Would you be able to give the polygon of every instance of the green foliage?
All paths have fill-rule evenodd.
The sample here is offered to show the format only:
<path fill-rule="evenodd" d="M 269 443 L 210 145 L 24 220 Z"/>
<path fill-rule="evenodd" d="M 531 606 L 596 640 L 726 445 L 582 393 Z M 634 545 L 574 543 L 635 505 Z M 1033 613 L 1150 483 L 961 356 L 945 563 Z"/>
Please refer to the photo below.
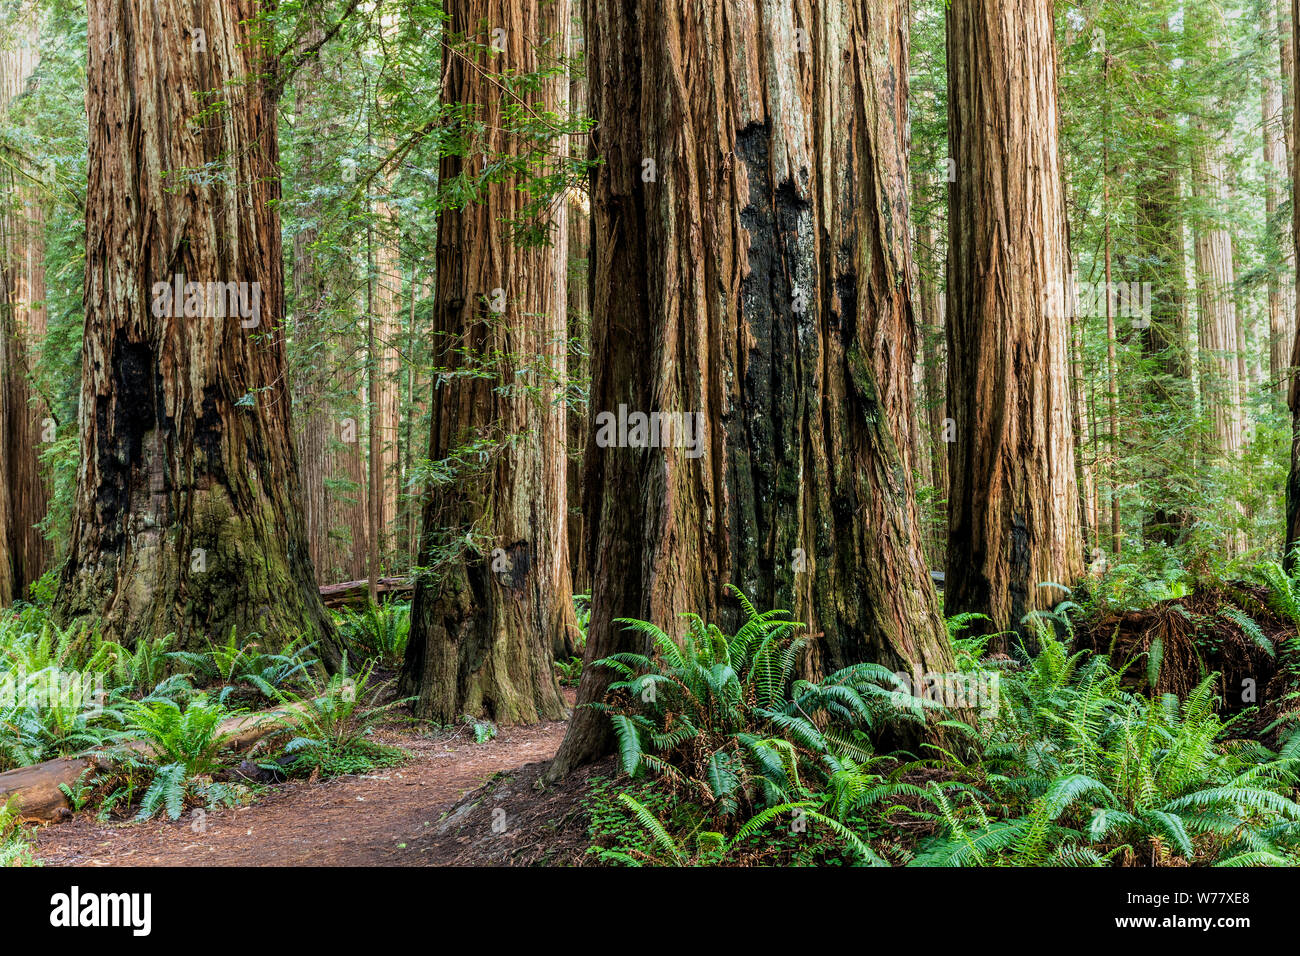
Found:
<path fill-rule="evenodd" d="M 606 799 L 598 805 L 605 845 L 611 833 L 625 843 L 593 848 L 607 862 L 636 863 L 655 862 L 715 864 L 745 860 L 869 863 L 883 862 L 854 827 L 868 808 L 916 788 L 887 775 L 889 760 L 872 755 L 869 733 L 925 722 L 928 704 L 901 691 L 897 677 L 879 664 L 857 664 L 814 682 L 796 678 L 795 669 L 806 640 L 797 634 L 801 625 L 779 610 L 760 613 L 736 590 L 747 620 L 731 636 L 694 614 L 681 615 L 685 626 L 680 645 L 653 623 L 631 620 L 619 622 L 645 636 L 653 654 L 621 653 L 594 663 L 619 673 L 603 708 L 617 731 L 622 769 L 635 781 L 647 779 L 666 800 L 645 802 L 626 794 L 620 797 L 621 810 Z M 650 837 L 650 842 L 630 840 L 628 823 Z M 785 835 L 777 821 L 789 819 Z M 661 821 L 652 806 L 667 814 Z"/>
<path fill-rule="evenodd" d="M 668 812 L 673 802 L 670 796 L 650 780 L 617 782 L 604 777 L 593 777 L 588 782 L 588 791 L 583 800 L 583 811 L 588 823 L 588 833 L 592 843 L 586 852 L 603 865 L 640 866 L 653 856 L 652 840 L 621 798 L 626 793 L 632 794 L 653 812 Z"/>
<path fill-rule="evenodd" d="M 389 664 L 400 663 L 404 655 L 411 625 L 410 603 L 393 603 L 370 605 L 361 611 L 345 608 L 334 613 L 339 633 L 350 653 L 359 660 L 374 658 Z"/>
<path fill-rule="evenodd" d="M 495 724 L 490 721 L 473 717 L 469 715 L 463 715 L 462 720 L 465 726 L 471 730 L 475 739 L 475 743 L 480 744 L 486 743 L 496 738 L 498 734 L 498 730 Z"/>
<path fill-rule="evenodd" d="M 594 663 L 615 670 L 623 678 L 611 684 L 609 701 L 603 705 L 617 732 L 623 770 L 634 777 L 646 770 L 663 775 L 727 817 L 790 802 L 802 796 L 804 785 L 844 768 L 846 758 L 865 753 L 860 732 L 876 729 L 889 721 L 922 721 L 921 702 L 897 692 L 897 678 L 882 665 L 862 664 L 843 669 L 816 683 L 795 678 L 795 667 L 807 640 L 796 635 L 801 625 L 781 609 L 760 613 L 736 590 L 748 619 L 733 636 L 692 613 L 682 615 L 687 627 L 680 645 L 650 621 L 624 620 L 619 622 L 646 637 L 654 655 L 620 653 Z"/>
<path fill-rule="evenodd" d="M 950 616 L 945 619 L 946 632 L 953 650 L 957 670 L 962 673 L 972 673 L 981 669 L 980 660 L 983 656 L 989 643 L 995 635 L 991 634 L 978 634 L 968 637 L 960 636 L 963 631 L 980 621 L 991 620 L 988 616 L 980 613 L 966 612 Z"/>
<path fill-rule="evenodd" d="M 7 613 L 0 620 L 0 770 L 37 763 L 58 756 L 74 754 L 103 743 L 121 726 L 121 693 L 111 685 L 110 646 L 98 642 L 98 637 L 76 629 L 60 629 L 47 620 L 42 609 L 28 606 Z"/>
<path fill-rule="evenodd" d="M 147 754 L 149 760 L 160 765 L 174 763 L 180 765 L 188 776 L 210 773 L 220 765 L 220 754 L 235 732 L 221 729 L 222 722 L 240 712 L 228 711 L 220 700 L 211 700 L 201 693 L 183 707 L 170 700 L 162 699 L 134 702 L 127 710 L 127 728 L 119 737 L 121 743 L 142 743 L 147 746 L 135 752 Z"/>
<path fill-rule="evenodd" d="M 580 633 L 580 639 L 576 647 L 579 652 L 585 649 L 591 613 L 591 596 L 587 594 L 574 594 L 573 603 L 577 623 Z"/>
<path fill-rule="evenodd" d="M 1294 800 L 1300 737 L 1287 742 L 1279 755 L 1256 743 L 1228 742 L 1228 725 L 1214 713 L 1214 675 L 1210 675 L 1181 703 L 1170 694 L 1153 700 L 1128 692 L 1104 656 L 1068 652 L 1049 637 L 1029 669 L 1003 678 L 1002 708 L 980 762 L 967 766 L 953 762 L 958 777 L 945 786 L 930 784 L 929 797 L 947 832 L 916 855 L 916 865 L 1099 865 L 1117 858 L 1160 865 L 1178 858 L 1192 863 L 1284 862 L 1300 840 L 1300 806 Z"/>
<path fill-rule="evenodd" d="M 17 812 L 8 805 L 0 806 L 0 867 L 28 867 L 41 865 L 33 853 L 34 841 L 29 831 L 23 828 L 19 821 Z"/>
<path fill-rule="evenodd" d="M 211 790 L 209 776 L 221 766 L 224 752 L 236 731 L 222 728 L 222 722 L 238 713 L 228 711 L 220 699 L 212 700 L 201 693 L 182 707 L 169 699 L 153 699 L 131 703 L 126 710 L 126 730 L 115 736 L 117 743 L 105 753 L 129 773 L 140 771 L 148 776 L 149 782 L 136 819 L 149 819 L 162 809 L 171 820 L 179 819 L 188 799 L 201 793 L 212 801 L 228 803 L 232 795 L 221 789 Z"/>
<path fill-rule="evenodd" d="M 583 669 L 583 658 L 578 656 L 574 656 L 565 661 L 555 660 L 553 664 L 560 683 L 564 686 L 576 687 L 580 682 Z"/>
<path fill-rule="evenodd" d="M 1256 564 L 1251 570 L 1251 576 L 1267 589 L 1269 606 L 1277 613 L 1300 628 L 1300 575 L 1289 573 L 1279 561 L 1263 561 Z M 1300 565 L 1300 552 L 1294 552 L 1292 558 Z"/>
<path fill-rule="evenodd" d="M 1161 601 L 1187 596 L 1192 590 L 1192 575 L 1184 568 L 1181 556 L 1167 547 L 1158 545 L 1139 552 L 1126 554 L 1126 560 L 1108 566 L 1101 575 L 1085 584 L 1088 600 L 1091 606 L 1102 613 L 1135 610 L 1149 607 Z"/>
<path fill-rule="evenodd" d="M 391 715 L 392 711 L 410 702 L 411 698 L 379 702 L 387 688 L 387 682 L 372 682 L 374 662 L 369 662 L 356 674 L 350 673 L 346 654 L 340 670 L 327 679 L 311 676 L 308 691 L 301 696 L 290 692 L 280 693 L 283 715 L 280 719 L 293 735 L 284 747 L 285 754 L 296 756 L 291 768 L 298 773 L 317 772 L 325 776 L 354 773 L 402 762 L 407 754 L 398 748 L 380 744 L 370 739 L 376 726 Z"/>
<path fill-rule="evenodd" d="M 102 661 L 105 677 L 114 688 L 129 695 L 150 696 L 167 696 L 191 690 L 188 676 L 181 674 L 167 675 L 175 634 L 169 634 L 161 637 L 144 637 L 137 641 L 135 649 L 130 650 L 114 642 L 103 642 L 105 655 Z"/>
<path fill-rule="evenodd" d="M 594 787 L 587 804 L 595 855 L 605 864 L 734 865 L 752 862 L 1031 866 L 1182 865 L 1280 865 L 1300 859 L 1300 729 L 1291 729 L 1276 752 L 1253 740 L 1232 739 L 1232 723 L 1216 714 L 1215 675 L 1208 675 L 1183 699 L 1137 695 L 1105 656 L 1067 649 L 1076 604 L 1068 602 L 1033 618 L 1039 649 L 1024 665 L 1000 670 L 997 709 L 977 729 L 950 719 L 943 724 L 980 747 L 964 754 L 932 747 L 933 757 L 913 762 L 871 753 L 865 735 L 844 735 L 881 726 L 870 706 L 817 710 L 811 687 L 780 676 L 770 688 L 757 678 L 758 648 L 797 649 L 796 625 L 778 613 L 759 614 L 747 606 L 748 621 L 737 635 L 726 635 L 689 614 L 683 648 L 645 622 L 628 622 L 653 642 L 654 656 L 620 654 L 600 664 L 620 671 L 607 708 L 619 734 L 621 764 L 633 783 L 622 795 Z M 746 736 L 768 743 L 768 760 L 743 747 Z M 949 629 L 954 641 L 970 640 L 959 636 L 972 618 L 954 618 Z M 965 646 L 968 667 L 978 668 L 982 644 Z M 854 686 L 864 704 L 877 695 Z M 842 704 L 850 697 L 835 689 L 831 697 Z M 779 719 L 808 716 L 807 725 Z M 796 819 L 804 831 L 789 832 Z"/>
<path fill-rule="evenodd" d="M 314 661 L 304 657 L 311 651 L 311 645 L 299 647 L 300 639 L 292 640 L 283 653 L 265 653 L 258 646 L 259 634 L 250 634 L 247 640 L 240 641 L 233 625 L 224 643 L 209 641 L 205 652 L 178 651 L 169 653 L 168 657 L 188 665 L 203 684 L 216 684 L 228 687 L 243 685 L 252 689 L 268 700 L 274 700 L 280 689 L 302 682 Z"/>
<path fill-rule="evenodd" d="M 575 594 L 572 599 L 580 635 L 575 647 L 577 654 L 566 661 L 554 660 L 554 666 L 560 683 L 565 686 L 577 686 L 580 682 L 584 664 L 582 653 L 585 649 L 591 612 L 589 595 Z"/>
<path fill-rule="evenodd" d="M 811 809 L 815 804 L 811 801 L 775 805 L 760 811 L 742 825 L 730 839 L 716 831 L 696 832 L 694 850 L 690 850 L 673 837 L 654 814 L 628 794 L 619 794 L 619 800 L 632 811 L 641 827 L 649 834 L 656 848 L 670 865 L 723 865 L 739 850 L 743 849 L 746 841 L 766 828 L 783 815 L 790 815 L 801 821 L 812 821 L 828 828 L 844 840 L 859 858 L 870 863 L 882 863 L 879 857 L 848 828 L 837 821 Z"/>

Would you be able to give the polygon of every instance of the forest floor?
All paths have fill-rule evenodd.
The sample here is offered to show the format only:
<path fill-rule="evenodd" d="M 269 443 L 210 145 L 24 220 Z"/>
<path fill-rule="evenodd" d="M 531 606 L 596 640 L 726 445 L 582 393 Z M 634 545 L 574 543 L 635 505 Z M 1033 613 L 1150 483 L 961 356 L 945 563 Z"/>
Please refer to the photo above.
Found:
<path fill-rule="evenodd" d="M 46 866 L 417 866 L 533 863 L 557 861 L 557 854 L 577 863 L 586 849 L 586 830 L 579 808 L 585 777 L 541 792 L 532 786 L 558 747 L 568 724 L 558 721 L 527 727 L 501 728 L 494 739 L 479 744 L 466 732 L 436 734 L 387 725 L 375 733 L 376 741 L 405 748 L 412 755 L 408 763 L 367 773 L 314 781 L 296 780 L 265 788 L 251 806 L 205 812 L 201 827 L 189 812 L 177 821 L 101 823 L 90 812 L 39 830 L 36 851 Z M 565 692 L 571 707 L 573 691 Z"/>

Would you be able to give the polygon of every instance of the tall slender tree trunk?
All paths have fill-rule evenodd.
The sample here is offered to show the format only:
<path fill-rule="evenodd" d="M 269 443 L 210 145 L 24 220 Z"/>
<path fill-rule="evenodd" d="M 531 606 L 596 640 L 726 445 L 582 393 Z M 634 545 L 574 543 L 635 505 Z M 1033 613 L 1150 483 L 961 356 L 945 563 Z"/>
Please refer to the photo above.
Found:
<path fill-rule="evenodd" d="M 1088 451 L 1090 437 L 1094 430 L 1087 398 L 1082 385 L 1083 325 L 1080 316 L 1071 314 L 1069 332 L 1071 347 L 1070 370 L 1070 387 L 1073 412 L 1073 431 L 1076 448 L 1076 479 L 1079 491 L 1080 528 L 1084 549 L 1090 553 L 1099 546 L 1099 534 L 1095 470 Z M 1072 279 L 1067 279 L 1067 289 L 1072 288 Z"/>
<path fill-rule="evenodd" d="M 1108 445 L 1111 472 L 1110 491 L 1111 531 L 1111 551 L 1118 557 L 1122 550 L 1122 532 L 1120 494 L 1119 401 L 1118 366 L 1116 348 L 1115 301 L 1110 291 L 1113 287 L 1110 185 L 1111 165 L 1109 144 L 1110 126 L 1110 83 L 1109 78 L 1111 55 L 1108 49 L 1103 52 L 1103 118 L 1102 193 L 1104 279 L 1106 284 L 1105 309 L 1107 353 L 1108 411 L 1109 426 Z"/>
<path fill-rule="evenodd" d="M 409 642 L 401 680 L 404 693 L 418 695 L 416 713 L 446 722 L 481 712 L 503 723 L 525 723 L 562 716 L 565 709 L 552 668 L 552 650 L 575 623 L 571 594 L 566 527 L 565 409 L 560 395 L 566 368 L 567 207 L 554 203 L 549 247 L 524 247 L 513 240 L 508 219 L 520 216 L 525 198 L 512 182 L 487 185 L 481 202 L 443 211 L 438 226 L 436 317 L 440 370 L 434 396 L 431 458 L 461 468 L 452 481 L 435 489 L 424 517 L 421 562 L 436 571 L 416 584 Z M 449 6 L 451 38 L 445 47 L 442 91 L 447 102 L 465 105 L 484 128 L 468 153 L 443 159 L 440 181 L 475 175 L 482 160 L 526 147 L 502 128 L 508 102 L 496 74 L 533 72 L 558 60 L 565 53 L 570 8 L 566 0 L 454 0 Z M 568 97 L 563 73 L 545 79 L 531 108 L 553 111 Z M 449 557 L 446 549 L 473 535 L 478 540 Z M 500 53 L 488 50 L 494 39 L 503 40 Z"/>
<path fill-rule="evenodd" d="M 1286 493 L 1286 533 L 1283 549 L 1284 559 L 1288 567 L 1293 570 L 1296 564 L 1292 551 L 1300 545 L 1300 377 L 1292 376 L 1287 387 L 1288 403 L 1292 413 L 1292 436 L 1290 468 Z M 1296 143 L 1295 130 L 1297 111 L 1293 108 L 1300 93 L 1300 71 L 1295 70 L 1293 61 L 1290 73 L 1292 110 L 1290 115 L 1291 145 Z M 1295 50 L 1300 43 L 1300 0 L 1290 0 L 1290 23 L 1291 51 Z M 1291 153 L 1290 183 L 1293 210 L 1300 208 L 1300 165 Z M 1300 315 L 1296 315 L 1293 325 L 1295 337 L 1290 362 L 1292 368 L 1300 364 Z M 1296 262 L 1300 262 L 1300 229 L 1293 229 L 1293 250 Z M 1300 313 L 1300 295 L 1296 295 L 1296 309 Z"/>
<path fill-rule="evenodd" d="M 567 295 L 567 325 L 570 345 L 568 375 L 570 383 L 567 421 L 568 487 L 568 534 L 573 592 L 581 594 L 590 592 L 591 578 L 586 552 L 582 504 L 582 470 L 586 439 L 590 426 L 589 403 L 585 397 L 590 377 L 590 263 L 592 222 L 589 193 L 575 190 L 569 205 L 569 277 Z M 580 10 L 574 9 L 574 27 L 570 53 L 580 71 L 569 79 L 569 111 L 572 116 L 584 117 L 588 109 L 588 83 L 585 67 L 584 33 Z M 576 135 L 571 137 L 571 153 L 576 159 L 587 160 L 590 150 L 589 137 Z"/>
<path fill-rule="evenodd" d="M 324 581 L 334 572 L 329 536 L 331 518 L 327 482 L 332 470 L 331 440 L 333 424 L 320 371 L 314 368 L 290 369 L 295 421 L 297 425 L 296 448 L 300 465 L 304 526 L 313 567 Z M 293 304 L 291 311 L 295 341 L 301 346 L 319 334 L 319 321 L 323 308 L 325 291 L 312 247 L 316 239 L 315 227 L 307 227 L 294 236 L 292 263 Z"/>
<path fill-rule="evenodd" d="M 950 450 L 951 475 L 949 569 L 945 597 L 946 612 L 977 611 L 991 616 L 991 631 L 1018 629 L 1026 612 L 1053 605 L 1064 596 L 1044 582 L 1071 587 L 1083 571 L 1069 377 L 1066 228 L 1062 196 L 1052 8 L 1042 0 L 952 0 L 948 14 L 949 140 L 957 176 L 950 186 L 949 301 L 949 415 L 955 419 L 957 440 Z"/>
<path fill-rule="evenodd" d="M 48 410 L 35 394 L 30 381 L 33 347 L 43 339 L 46 330 L 43 205 L 31 182 L 7 169 L 0 173 L 0 183 L 5 187 L 0 204 L 0 455 L 5 458 L 0 487 L 0 603 L 27 596 L 29 586 L 44 572 L 50 558 L 50 546 L 36 524 L 45 518 L 48 500 L 38 458 L 47 434 Z M 13 6 L 6 12 L 8 40 L 0 49 L 0 121 L 4 121 L 39 63 L 38 6 L 29 0 Z"/>
<path fill-rule="evenodd" d="M 928 535 L 930 562 L 936 568 L 944 568 L 947 533 L 946 502 L 948 490 L 947 444 L 944 440 L 946 361 L 941 268 L 936 255 L 937 233 L 929 217 L 918 217 L 915 256 L 917 267 L 917 300 L 919 314 L 918 353 L 921 359 L 921 373 L 919 386 L 921 411 L 917 420 L 925 420 L 925 446 L 916 452 L 922 459 L 922 474 L 926 475 L 934 490 L 932 525 Z M 918 198 L 930 194 L 931 176 L 924 172 L 917 175 L 915 193 Z"/>
<path fill-rule="evenodd" d="M 924 334 L 924 326 L 919 320 L 920 303 L 918 295 L 914 300 L 914 308 L 918 316 L 915 335 L 915 350 L 912 369 L 910 370 L 911 384 L 910 390 L 915 402 L 907 424 L 911 432 L 908 437 L 909 455 L 913 471 L 914 481 L 925 487 L 933 487 L 929 450 L 923 442 L 923 431 L 921 425 L 924 413 L 920 397 L 924 391 L 924 363 L 932 349 L 927 347 Z M 919 284 L 914 260 L 909 284 L 910 288 L 917 289 Z"/>
<path fill-rule="evenodd" d="M 806 669 L 813 674 L 870 659 L 910 672 L 946 672 L 953 664 L 927 569 L 911 479 L 912 365 L 914 354 L 906 156 L 907 17 L 897 0 L 800 0 L 739 8 L 717 0 L 690 4 L 593 0 L 585 7 L 595 151 L 604 161 L 596 171 L 592 413 L 595 429 L 587 447 L 585 511 L 594 565 L 593 603 L 586 660 L 644 645 L 614 622 L 621 617 L 645 618 L 676 631 L 676 614 L 691 609 L 730 628 L 741 616 L 725 585 L 736 585 L 759 606 L 789 608 L 808 624 L 814 641 Z M 604 715 L 580 705 L 548 775 L 553 778 L 606 751 L 612 739 Z M 681 413 L 686 429 L 620 437 L 619 415 Z M 578 693 L 579 705 L 602 700 L 611 675 L 603 668 L 586 667 Z"/>
<path fill-rule="evenodd" d="M 369 570 L 370 538 L 370 523 L 368 506 L 367 455 L 362 443 L 361 410 L 365 408 L 367 398 L 364 387 L 364 369 L 357 367 L 345 367 L 341 373 L 343 392 L 350 399 L 350 414 L 341 418 L 336 413 L 328 423 L 334 449 L 333 474 L 339 489 L 329 491 L 331 523 L 327 532 L 330 536 L 330 553 L 334 556 L 335 566 L 343 568 L 343 577 L 348 580 L 359 580 L 367 577 Z M 337 432 L 337 442 L 332 440 Z"/>
<path fill-rule="evenodd" d="M 400 410 L 400 353 L 397 346 L 401 328 L 401 281 L 397 231 L 399 226 L 395 209 L 387 202 L 377 201 L 374 210 L 375 221 L 368 230 L 369 266 L 367 325 L 368 466 L 367 481 L 368 525 L 367 572 L 372 602 L 377 599 L 377 584 L 391 547 L 390 538 L 397 515 L 397 434 Z M 379 177 L 380 188 L 387 188 L 387 177 Z"/>
<path fill-rule="evenodd" d="M 1237 401 L 1242 424 L 1242 437 L 1243 449 L 1252 439 L 1250 421 L 1246 411 L 1254 383 L 1252 376 L 1257 369 L 1257 363 L 1251 362 L 1248 350 L 1248 341 L 1251 337 L 1250 332 L 1251 310 L 1234 278 L 1243 274 L 1243 259 L 1235 230 L 1230 233 L 1230 251 L 1234 281 L 1231 293 L 1233 302 L 1235 354 L 1237 366 L 1237 380 L 1238 384 Z M 1235 171 L 1229 167 L 1228 200 L 1229 208 L 1234 208 L 1238 205 Z"/>
<path fill-rule="evenodd" d="M 260 11 L 253 0 L 223 0 L 198 6 L 179 0 L 92 0 L 89 6 L 87 92 L 90 137 L 87 199 L 84 356 L 79 420 L 82 445 L 70 548 L 55 606 L 57 619 L 93 623 L 106 637 L 130 643 L 175 632 L 181 647 L 196 647 L 235 628 L 241 636 L 260 634 L 263 647 L 278 647 L 299 634 L 314 640 L 326 663 L 336 663 L 340 652 L 320 598 L 307 546 L 285 371 L 276 102 L 266 80 L 278 71 L 252 36 Z M 213 90 L 223 91 L 224 109 L 215 115 L 207 106 Z"/>
<path fill-rule="evenodd" d="M 418 561 L 420 505 L 421 500 L 420 489 L 413 487 L 417 443 L 427 439 L 423 426 L 426 404 L 423 398 L 425 385 L 421 373 L 422 365 L 418 357 L 422 349 L 421 333 L 417 318 L 417 306 L 421 298 L 424 280 L 417 261 L 413 268 L 407 306 L 407 326 L 404 334 L 406 361 L 402 363 L 406 412 L 401 418 L 401 441 L 398 518 L 399 532 L 399 549 L 407 567 L 414 567 Z"/>
<path fill-rule="evenodd" d="M 1295 74 L 1293 27 L 1290 0 L 1276 0 L 1276 13 L 1279 44 L 1281 117 L 1280 126 L 1283 139 L 1286 162 L 1285 181 L 1290 184 L 1294 162 L 1294 125 L 1293 114 Z"/>
<path fill-rule="evenodd" d="M 1234 276 L 1231 235 L 1224 218 L 1229 195 L 1226 131 L 1202 114 L 1193 123 L 1198 138 L 1192 149 L 1192 184 L 1201 213 L 1194 222 L 1194 236 L 1198 313 L 1198 343 L 1201 362 L 1200 389 L 1203 403 L 1213 423 L 1207 460 L 1229 469 L 1241 458 L 1244 437 L 1241 401 L 1241 379 L 1238 361 L 1237 317 L 1233 294 Z M 1223 546 L 1232 555 L 1245 547 L 1241 532 L 1230 533 Z M 1200 12 L 1198 19 L 1208 18 L 1208 29 L 1222 29 L 1222 18 L 1211 8 Z M 1211 58 L 1221 41 L 1211 32 Z"/>
<path fill-rule="evenodd" d="M 1269 382 L 1277 394 L 1285 397 L 1291 345 L 1294 335 L 1292 328 L 1295 305 L 1295 261 L 1287 223 L 1283 221 L 1280 209 L 1280 184 L 1289 180 L 1288 138 L 1285 132 L 1287 111 L 1284 107 L 1282 91 L 1286 78 L 1287 42 L 1279 31 L 1274 15 L 1273 0 L 1265 0 L 1262 6 L 1265 21 L 1262 31 L 1264 53 L 1271 53 L 1276 36 L 1280 48 L 1281 78 L 1266 69 L 1263 76 L 1261 94 L 1265 204 L 1267 228 L 1281 254 L 1281 262 L 1269 269 L 1267 295 L 1269 330 Z"/>
<path fill-rule="evenodd" d="M 296 162 L 292 173 L 307 186 L 297 217 L 304 221 L 293 240 L 291 313 L 296 347 L 290 355 L 299 361 L 288 373 L 294 401 L 295 437 L 300 466 L 304 518 L 312 563 L 322 583 L 360 579 L 365 575 L 368 550 L 366 478 L 360 441 L 364 434 L 358 409 L 365 407 L 356 358 L 358 337 L 355 330 L 341 330 L 334 318 L 339 312 L 351 316 L 359 312 L 352 291 L 341 291 L 354 283 L 350 270 L 328 261 L 317 225 L 323 213 L 318 184 L 346 180 L 344 170 L 327 163 L 321 143 L 337 132 L 337 117 L 321 105 L 316 92 L 324 85 L 342 81 L 341 61 L 325 52 L 304 65 L 294 79 L 296 119 L 292 128 Z M 324 28 L 314 25 L 304 39 L 314 45 L 324 38 Z M 344 274 L 342 281 L 335 277 L 335 270 Z"/>
<path fill-rule="evenodd" d="M 372 224 L 366 228 L 367 276 L 365 294 L 365 404 L 367 419 L 367 446 L 366 507 L 367 523 L 366 576 L 368 584 L 368 599 L 371 605 L 378 603 L 378 581 L 380 574 L 380 540 L 382 532 L 382 472 L 381 454 L 382 444 L 378 392 L 381 387 L 379 381 L 376 321 L 376 281 L 374 265 L 374 229 Z"/>
<path fill-rule="evenodd" d="M 301 368 L 290 368 L 290 380 L 293 396 L 296 447 L 300 468 L 304 525 L 313 567 L 322 580 L 330 579 L 334 571 L 329 535 L 331 520 L 327 481 L 332 471 L 331 442 L 334 423 L 326 397 L 326 373 L 318 367 L 329 345 L 322 333 L 327 297 L 326 281 L 315 247 L 319 237 L 316 221 L 320 214 L 320 202 L 312 197 L 301 212 L 308 224 L 294 236 L 291 265 L 291 301 L 289 310 L 295 339 L 300 351 L 313 358 Z M 308 180 L 328 176 L 317 139 L 315 119 L 309 108 L 311 92 L 322 84 L 325 74 L 319 58 L 300 71 L 294 86 L 297 114 L 292 128 L 300 167 Z M 308 32 L 308 42 L 320 42 L 325 32 L 317 25 Z"/>

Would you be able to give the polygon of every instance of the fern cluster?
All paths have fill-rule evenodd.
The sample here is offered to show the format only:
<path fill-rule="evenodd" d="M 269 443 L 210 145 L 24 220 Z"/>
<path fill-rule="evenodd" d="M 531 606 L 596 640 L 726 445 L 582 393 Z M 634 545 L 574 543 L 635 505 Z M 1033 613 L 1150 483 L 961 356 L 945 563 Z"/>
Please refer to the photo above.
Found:
<path fill-rule="evenodd" d="M 33 840 L 30 832 L 22 826 L 15 811 L 9 805 L 0 805 L 0 868 L 9 867 L 27 867 L 40 865 L 33 852 Z"/>
<path fill-rule="evenodd" d="M 385 604 L 368 606 L 360 611 L 347 608 L 335 612 L 335 620 L 340 636 L 356 658 L 374 658 L 387 663 L 399 663 L 404 656 L 411 626 L 411 604 L 406 602 L 392 602 Z"/>
<path fill-rule="evenodd" d="M 247 687 L 266 700 L 274 700 L 280 689 L 302 683 L 315 661 L 306 656 L 312 651 L 311 645 L 300 645 L 300 639 L 292 640 L 281 653 L 266 653 L 259 648 L 260 636 L 253 632 L 241 640 L 233 626 L 224 642 L 207 641 L 207 649 L 201 652 L 171 652 L 166 656 L 187 665 L 199 685 L 218 685 L 228 688 Z"/>
<path fill-rule="evenodd" d="M 346 653 L 339 671 L 326 680 L 311 674 L 306 693 L 281 692 L 278 696 L 284 710 L 280 721 L 292 736 L 283 747 L 284 754 L 295 757 L 290 769 L 304 773 L 317 773 L 326 776 L 358 772 L 402 762 L 408 756 L 401 749 L 380 744 L 371 739 L 375 727 L 397 708 L 409 703 L 409 698 L 380 703 L 388 684 L 374 679 L 375 661 L 369 661 L 359 672 L 351 673 Z"/>
<path fill-rule="evenodd" d="M 1293 799 L 1300 780 L 1300 734 L 1295 735 L 1275 754 L 1256 742 L 1230 741 L 1230 725 L 1215 713 L 1214 674 L 1207 677 L 1181 702 L 1171 694 L 1150 699 L 1126 690 L 1106 657 L 1081 651 L 1070 655 L 1061 643 L 1044 634 L 1041 651 L 1024 672 L 1003 678 L 1002 708 L 980 762 L 960 768 L 954 780 L 927 786 L 929 799 L 946 833 L 924 848 L 914 862 L 921 865 L 1100 865 L 1120 857 L 1128 862 L 1163 864 L 1174 860 L 1254 865 L 1292 861 L 1300 836 L 1300 805 Z"/>
<path fill-rule="evenodd" d="M 224 789 L 208 792 L 211 774 L 223 765 L 225 751 L 235 731 L 223 728 L 225 721 L 239 713 L 227 709 L 221 699 L 198 694 L 183 707 L 170 699 L 151 699 L 132 703 L 125 714 L 127 729 L 115 736 L 115 745 L 105 753 L 126 773 L 144 771 L 149 780 L 136 819 L 149 819 L 162 810 L 173 820 L 179 818 L 189 798 L 201 795 L 205 799 L 193 801 L 207 804 L 232 802 Z"/>
<path fill-rule="evenodd" d="M 889 723 L 926 721 L 926 703 L 903 692 L 900 680 L 883 665 L 855 664 L 814 682 L 795 676 L 807 639 L 799 634 L 802 625 L 780 609 L 759 613 L 739 591 L 735 591 L 747 619 L 731 636 L 695 614 L 683 614 L 684 633 L 679 643 L 651 622 L 627 619 L 619 623 L 645 637 L 651 653 L 620 653 L 594 663 L 619 673 L 606 702 L 598 706 L 607 712 L 617 734 L 623 770 L 633 778 L 651 772 L 675 793 L 702 806 L 710 824 L 695 829 L 708 848 L 700 859 L 717 863 L 778 817 L 789 816 L 818 825 L 849 847 L 856 858 L 875 863 L 875 853 L 842 822 L 862 804 L 881 799 L 894 791 L 877 773 L 869 735 Z M 625 806 L 653 831 L 651 812 L 624 800 Z M 688 858 L 687 850 L 656 840 L 675 863 Z"/>

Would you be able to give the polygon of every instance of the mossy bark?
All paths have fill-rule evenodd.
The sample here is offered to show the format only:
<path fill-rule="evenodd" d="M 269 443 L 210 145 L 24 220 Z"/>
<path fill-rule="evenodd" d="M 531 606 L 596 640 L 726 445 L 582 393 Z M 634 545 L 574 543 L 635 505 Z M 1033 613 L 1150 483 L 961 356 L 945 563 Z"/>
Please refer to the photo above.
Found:
<path fill-rule="evenodd" d="M 198 6 L 174 0 L 94 0 L 89 7 L 88 107 L 90 132 L 85 285 L 86 316 L 79 418 L 82 452 L 70 547 L 55 606 L 58 620 L 85 623 L 126 644 L 175 632 L 180 647 L 196 648 L 235 629 L 243 637 L 258 633 L 263 648 L 274 649 L 301 635 L 317 642 L 317 654 L 333 665 L 341 654 L 317 588 L 306 541 L 286 382 L 275 94 L 264 83 L 275 72 L 250 34 L 259 12 L 254 0 L 226 0 Z M 180 276 L 193 283 L 246 283 L 241 312 L 209 301 L 186 317 L 184 303 L 164 302 L 160 289 Z"/>

